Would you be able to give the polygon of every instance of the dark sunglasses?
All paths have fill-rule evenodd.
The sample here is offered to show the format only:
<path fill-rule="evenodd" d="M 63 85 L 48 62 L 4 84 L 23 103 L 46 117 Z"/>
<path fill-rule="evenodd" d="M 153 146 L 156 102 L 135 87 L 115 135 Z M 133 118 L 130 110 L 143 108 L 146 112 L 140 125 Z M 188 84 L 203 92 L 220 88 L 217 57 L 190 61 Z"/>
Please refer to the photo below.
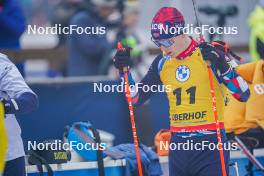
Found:
<path fill-rule="evenodd" d="M 173 45 L 174 43 L 174 41 L 168 39 L 158 40 L 154 40 L 151 36 L 151 40 L 159 47 L 164 46 L 166 48 L 167 48 Z"/>

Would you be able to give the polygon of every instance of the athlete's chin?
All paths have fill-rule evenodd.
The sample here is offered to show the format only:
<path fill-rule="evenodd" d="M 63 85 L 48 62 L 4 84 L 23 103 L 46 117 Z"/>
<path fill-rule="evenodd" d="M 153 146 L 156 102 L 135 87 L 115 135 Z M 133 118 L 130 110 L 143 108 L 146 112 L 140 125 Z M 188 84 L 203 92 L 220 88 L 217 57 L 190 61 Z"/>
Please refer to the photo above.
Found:
<path fill-rule="evenodd" d="M 176 56 L 175 55 L 175 53 L 173 52 L 167 52 L 166 55 L 172 57 Z"/>
<path fill-rule="evenodd" d="M 172 58 L 176 58 L 177 55 L 175 53 L 171 53 L 169 56 Z"/>

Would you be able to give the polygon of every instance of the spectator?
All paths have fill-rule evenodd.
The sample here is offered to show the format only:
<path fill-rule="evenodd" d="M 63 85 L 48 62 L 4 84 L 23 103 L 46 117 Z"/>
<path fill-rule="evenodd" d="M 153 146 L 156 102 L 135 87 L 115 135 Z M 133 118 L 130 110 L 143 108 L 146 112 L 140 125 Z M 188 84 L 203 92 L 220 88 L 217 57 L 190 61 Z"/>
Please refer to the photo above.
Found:
<path fill-rule="evenodd" d="M 0 48 L 3 49 L 9 48 L 10 49 L 19 49 L 20 47 L 19 39 L 25 29 L 25 20 L 23 15 L 22 10 L 17 1 L 18 0 L 0 0 Z"/>
<path fill-rule="evenodd" d="M 84 34 L 86 33 L 79 34 L 75 31 L 73 34 L 69 35 L 68 42 L 69 51 L 68 70 L 68 76 L 83 76 L 94 75 L 98 74 L 99 65 L 102 59 L 106 52 L 108 52 L 110 47 L 104 32 L 100 34 Z M 105 1 L 107 0 L 93 0 L 87 1 L 84 2 L 88 4 L 86 10 L 83 10 L 75 15 L 72 19 L 69 25 L 76 25 L 81 28 L 91 27 L 93 31 L 102 29 L 106 32 L 105 26 L 107 17 L 113 12 L 116 6 L 117 2 L 114 0 Z"/>
<path fill-rule="evenodd" d="M 123 30 L 124 32 L 122 37 L 122 32 L 120 31 L 118 38 L 120 38 L 120 40 L 125 47 L 131 47 L 132 49 L 130 53 L 131 55 L 132 64 L 131 67 L 136 67 L 140 64 L 142 64 L 142 53 L 144 49 L 140 40 L 140 37 L 136 31 L 136 28 L 138 23 L 139 17 L 139 13 L 138 4 L 134 2 L 135 3 L 130 2 L 132 3 L 126 3 L 126 6 L 124 12 L 124 17 L 122 22 Z M 143 76 L 138 70 L 137 72 L 137 76 L 139 76 L 141 78 Z"/>
<path fill-rule="evenodd" d="M 80 7 L 83 0 L 61 0 L 53 7 L 50 13 L 50 19 L 53 26 L 57 25 L 61 25 L 61 27 L 65 27 L 69 26 L 70 21 L 73 16 L 79 11 L 80 11 L 81 7 Z M 66 60 L 62 58 L 55 58 L 57 59 L 49 60 L 49 64 L 48 77 L 66 76 L 66 72 L 67 68 L 66 64 Z M 67 38 L 65 34 L 61 33 L 62 34 L 58 34 L 59 40 L 59 44 L 58 42 L 57 48 L 64 48 L 66 44 L 66 38 Z"/>
<path fill-rule="evenodd" d="M 20 45 L 19 40 L 21 36 L 25 29 L 25 20 L 23 15 L 22 10 L 17 0 L 0 0 L 0 49 L 20 49 Z M 22 75 L 24 75 L 24 64 L 22 63 L 17 63 L 16 65 Z"/>
<path fill-rule="evenodd" d="M 53 25 L 57 24 L 61 24 L 62 28 L 63 27 L 69 26 L 70 21 L 73 16 L 81 9 L 80 4 L 81 4 L 83 0 L 62 0 L 52 9 L 51 13 L 50 18 Z M 63 34 L 59 34 L 59 46 L 64 45 L 66 42 L 66 36 Z"/>
<path fill-rule="evenodd" d="M 8 149 L 6 159 L 6 164 L 3 176 L 25 176 L 25 160 L 24 158 L 25 154 L 22 141 L 21 134 L 21 130 L 19 125 L 16 119 L 15 115 L 28 113 L 36 109 L 38 105 L 38 99 L 36 94 L 30 89 L 17 69 L 14 64 L 10 62 L 8 58 L 4 55 L 0 53 L 0 72 L 1 76 L 0 89 L 0 98 L 4 105 L 5 113 L 5 125 L 7 133 L 8 141 Z"/>
<path fill-rule="evenodd" d="M 249 26 L 251 31 L 250 38 L 250 45 L 249 45 L 251 57 L 253 61 L 256 61 L 262 58 L 264 58 L 264 0 L 260 0 L 259 3 L 260 4 L 256 6 L 254 10 L 251 14 L 248 20 Z"/>
<path fill-rule="evenodd" d="M 136 32 L 136 28 L 138 23 L 139 15 L 138 3 L 136 2 L 126 2 L 124 5 L 124 9 L 122 12 L 122 18 L 121 22 L 118 27 L 117 33 L 116 34 L 116 38 L 113 44 L 112 45 L 112 50 L 115 51 L 116 47 L 116 42 L 121 41 L 124 46 L 132 48 L 131 53 L 131 59 L 132 63 L 131 67 L 137 67 L 139 63 L 141 63 L 142 59 L 142 55 L 143 47 L 141 43 L 140 38 Z M 109 55 L 106 55 L 100 64 L 100 74 L 106 74 L 110 72 L 111 70 L 112 61 L 112 57 L 109 57 Z M 137 76 L 141 77 L 142 75 L 138 72 L 137 71 Z M 111 53 L 114 54 L 114 52 Z"/>

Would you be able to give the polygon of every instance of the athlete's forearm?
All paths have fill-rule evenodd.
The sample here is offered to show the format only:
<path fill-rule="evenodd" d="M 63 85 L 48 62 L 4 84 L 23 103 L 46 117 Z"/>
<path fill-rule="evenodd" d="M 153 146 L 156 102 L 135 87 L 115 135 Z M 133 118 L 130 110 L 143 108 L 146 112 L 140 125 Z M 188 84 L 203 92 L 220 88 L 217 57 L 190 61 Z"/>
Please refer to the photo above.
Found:
<path fill-rule="evenodd" d="M 138 106 L 142 105 L 145 101 L 149 99 L 149 98 L 153 93 L 149 91 L 146 92 L 142 90 L 142 87 L 145 86 L 149 86 L 153 83 L 151 83 L 151 78 L 150 80 L 148 75 L 147 74 L 140 83 L 135 83 L 134 79 L 133 78 L 131 73 L 129 71 L 128 77 L 130 89 L 132 101 L 133 105 Z M 122 81 L 126 79 L 124 79 L 124 74 L 120 74 Z"/>
<path fill-rule="evenodd" d="M 134 105 L 138 106 L 141 105 L 147 101 L 155 92 L 156 90 L 151 91 L 151 87 L 157 87 L 163 84 L 161 82 L 158 76 L 157 78 L 156 75 L 152 74 L 153 73 L 148 72 L 148 74 L 141 80 L 139 84 L 141 84 L 141 88 L 139 89 L 138 90 L 138 100 L 136 104 Z M 148 89 L 148 91 L 147 91 L 142 87 L 147 87 Z"/>
<path fill-rule="evenodd" d="M 133 105 L 134 103 L 135 105 L 138 101 L 139 94 L 136 88 L 135 87 L 135 82 L 132 76 L 131 72 L 128 72 L 128 80 L 130 88 L 131 96 Z M 124 73 L 120 73 L 120 77 L 122 81 L 123 84 L 124 82 L 124 89 L 125 87 L 125 82 Z"/>
<path fill-rule="evenodd" d="M 154 93 L 151 89 L 149 89 L 151 87 L 155 85 L 156 86 L 162 85 L 159 79 L 154 75 L 152 71 L 149 71 L 142 80 L 138 83 L 135 82 L 133 78 L 131 73 L 129 71 L 128 78 L 130 87 L 132 102 L 135 106 L 139 106 L 141 105 L 151 97 Z M 120 74 L 121 79 L 124 80 L 124 74 Z M 147 92 L 145 88 L 148 88 L 148 91 Z"/>

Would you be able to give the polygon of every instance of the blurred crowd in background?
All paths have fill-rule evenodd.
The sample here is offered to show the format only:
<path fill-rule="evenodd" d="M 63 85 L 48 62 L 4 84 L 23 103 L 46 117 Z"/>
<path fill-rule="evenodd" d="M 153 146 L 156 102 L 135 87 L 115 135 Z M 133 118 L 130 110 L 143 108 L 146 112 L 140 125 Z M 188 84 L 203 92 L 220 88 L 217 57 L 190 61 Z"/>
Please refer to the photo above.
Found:
<path fill-rule="evenodd" d="M 140 19 L 145 17 L 141 15 L 142 10 L 147 11 L 150 6 L 144 8 L 144 1 L 130 0 L 26 0 L 0 0 L 0 49 L 8 49 L 23 50 L 27 53 L 33 51 L 28 49 L 44 48 L 53 49 L 45 52 L 55 52 L 58 50 L 62 51 L 61 55 L 54 54 L 54 57 L 43 61 L 36 59 L 45 59 L 45 56 L 41 54 L 38 58 L 23 58 L 18 61 L 11 56 L 24 76 L 34 77 L 37 76 L 51 77 L 84 76 L 107 75 L 115 75 L 115 71 L 112 66 L 112 58 L 118 41 L 122 41 L 124 45 L 133 49 L 131 54 L 133 59 L 132 67 L 136 73 L 136 78 L 141 78 L 143 73 L 147 71 L 150 56 L 151 52 L 157 53 L 159 49 L 150 44 L 146 41 L 146 37 L 142 37 L 145 33 L 138 32 L 138 23 Z M 43 36 L 36 34 L 29 34 L 28 29 L 29 25 L 39 27 L 60 25 L 60 27 L 75 25 L 82 27 L 105 27 L 105 35 L 91 35 L 74 33 L 70 35 L 47 35 Z M 259 2 L 255 1 L 256 7 L 253 11 L 248 21 L 249 26 L 244 26 L 244 28 L 251 28 L 251 39 L 247 41 L 250 48 L 254 48 L 256 40 L 261 44 L 264 40 L 262 29 L 264 25 L 264 7 L 263 9 L 264 2 L 261 0 Z M 217 6 L 206 5 L 202 7 L 199 6 L 199 13 L 209 16 L 215 16 L 214 21 L 217 26 L 223 26 L 227 25 L 228 18 L 232 18 L 241 14 L 243 10 L 238 8 L 235 4 L 231 5 L 227 3 L 226 7 L 220 8 Z M 141 30 L 150 31 L 150 24 L 149 28 L 139 29 Z M 209 40 L 213 40 L 215 36 L 208 36 Z M 252 56 L 256 57 L 254 51 L 250 51 Z M 252 59 L 248 56 L 247 63 Z M 223 35 L 217 37 L 223 39 Z M 149 24 L 152 22 L 148 18 Z M 35 60 L 30 63 L 30 59 Z M 253 31 L 257 28 L 258 32 Z M 258 35 L 257 40 L 254 36 Z M 201 22 L 206 23 L 206 21 Z"/>

